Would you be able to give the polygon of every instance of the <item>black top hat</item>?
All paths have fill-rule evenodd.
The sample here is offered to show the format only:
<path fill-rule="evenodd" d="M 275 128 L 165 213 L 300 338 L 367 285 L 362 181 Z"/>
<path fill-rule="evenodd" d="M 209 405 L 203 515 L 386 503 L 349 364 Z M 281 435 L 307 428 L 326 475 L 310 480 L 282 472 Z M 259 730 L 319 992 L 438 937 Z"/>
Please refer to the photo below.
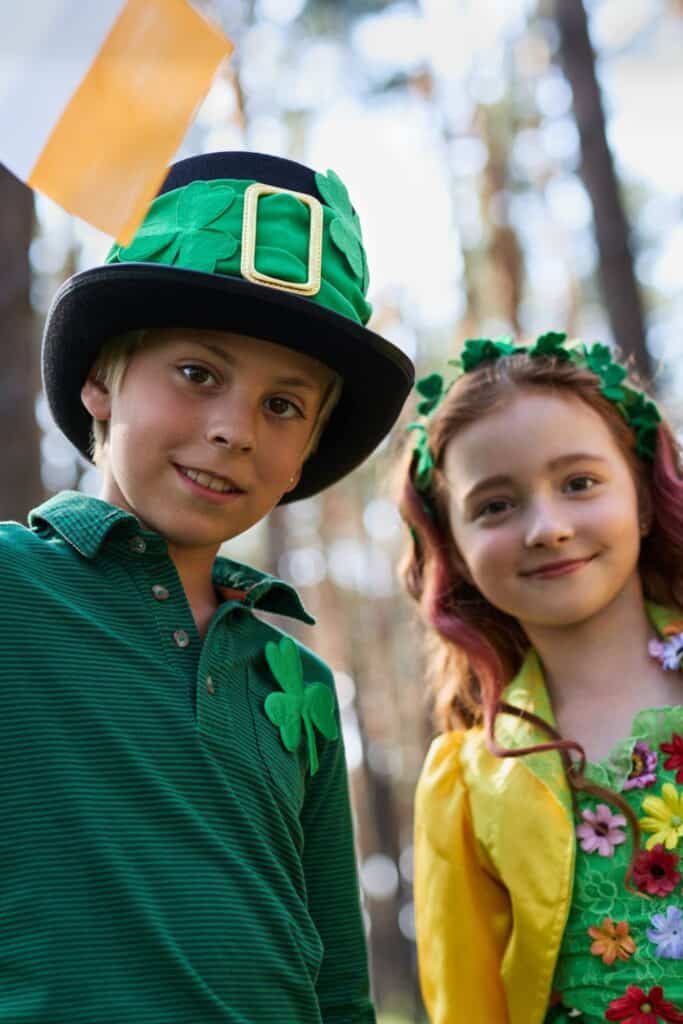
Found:
<path fill-rule="evenodd" d="M 343 378 L 342 393 L 315 452 L 306 462 L 298 487 L 281 499 L 285 502 L 307 497 L 335 482 L 361 463 L 385 436 L 397 418 L 414 380 L 413 365 L 400 349 L 365 327 L 371 311 L 366 301 L 367 269 L 358 220 L 342 181 L 331 171 L 323 175 L 293 161 L 256 153 L 230 152 L 194 156 L 173 165 L 141 228 L 129 247 L 113 246 L 105 264 L 74 275 L 59 288 L 48 313 L 43 340 L 43 378 L 46 395 L 56 423 L 83 454 L 89 457 L 91 421 L 80 400 L 80 390 L 104 342 L 132 329 L 186 327 L 231 331 L 284 345 L 314 357 L 338 372 Z"/>

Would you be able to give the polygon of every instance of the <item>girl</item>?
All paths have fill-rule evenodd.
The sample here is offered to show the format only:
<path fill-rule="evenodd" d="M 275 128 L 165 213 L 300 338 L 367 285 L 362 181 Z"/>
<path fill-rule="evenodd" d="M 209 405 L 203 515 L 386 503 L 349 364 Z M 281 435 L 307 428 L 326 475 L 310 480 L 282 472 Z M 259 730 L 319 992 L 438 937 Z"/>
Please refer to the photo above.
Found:
<path fill-rule="evenodd" d="M 419 383 L 421 419 L 402 494 L 402 512 L 413 536 L 403 573 L 434 640 L 430 664 L 441 733 L 429 751 L 417 790 L 415 900 L 421 979 L 425 1001 L 434 1024 L 546 1024 L 568 1021 L 647 1024 L 683 1022 L 683 901 L 680 856 L 683 851 L 683 688 L 677 671 L 683 650 L 683 493 L 677 443 L 655 407 L 602 345 L 584 346 L 551 332 L 526 349 L 506 339 L 467 341 L 450 385 L 435 374 Z"/>

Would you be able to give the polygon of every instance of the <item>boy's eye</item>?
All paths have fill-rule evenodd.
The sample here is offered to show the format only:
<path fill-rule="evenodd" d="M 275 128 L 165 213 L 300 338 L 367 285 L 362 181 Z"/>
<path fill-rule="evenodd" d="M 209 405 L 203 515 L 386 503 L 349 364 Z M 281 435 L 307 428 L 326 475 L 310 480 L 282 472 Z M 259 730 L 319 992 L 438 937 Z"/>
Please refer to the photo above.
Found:
<path fill-rule="evenodd" d="M 275 396 L 267 399 L 266 404 L 269 411 L 279 418 L 285 419 L 297 417 L 303 418 L 303 412 L 297 405 L 288 399 L 281 397 Z"/>
<path fill-rule="evenodd" d="M 197 364 L 183 364 L 179 369 L 184 378 L 192 383 L 200 385 L 213 384 L 217 383 L 215 376 L 209 370 L 202 366 Z"/>

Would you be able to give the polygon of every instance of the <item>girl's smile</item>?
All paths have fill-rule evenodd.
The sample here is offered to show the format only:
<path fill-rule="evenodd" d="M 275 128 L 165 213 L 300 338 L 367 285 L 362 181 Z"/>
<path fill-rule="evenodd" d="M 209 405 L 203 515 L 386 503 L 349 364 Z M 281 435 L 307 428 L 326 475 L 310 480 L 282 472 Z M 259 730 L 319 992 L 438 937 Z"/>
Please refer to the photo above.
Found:
<path fill-rule="evenodd" d="M 594 556 L 584 558 L 546 563 L 532 570 L 521 571 L 521 575 L 529 578 L 538 579 L 554 578 L 560 576 L 571 574 L 580 570 L 590 562 Z"/>

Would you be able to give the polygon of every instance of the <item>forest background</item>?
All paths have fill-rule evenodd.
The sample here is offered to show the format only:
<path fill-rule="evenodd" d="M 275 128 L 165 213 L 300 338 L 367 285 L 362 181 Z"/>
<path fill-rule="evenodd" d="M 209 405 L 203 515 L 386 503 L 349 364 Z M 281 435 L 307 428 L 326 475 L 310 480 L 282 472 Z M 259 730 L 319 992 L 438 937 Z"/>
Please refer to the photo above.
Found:
<path fill-rule="evenodd" d="M 374 326 L 415 358 L 419 376 L 444 365 L 467 337 L 512 334 L 527 339 L 550 329 L 619 345 L 645 375 L 679 431 L 683 428 L 683 239 L 680 112 L 683 101 L 683 0 L 272 0 L 191 0 L 221 25 L 237 47 L 199 111 L 178 155 L 223 149 L 252 149 L 284 155 L 342 175 L 362 221 L 370 266 Z M 336 669 L 356 820 L 359 868 L 372 961 L 373 988 L 382 1024 L 423 1021 L 416 968 L 412 896 L 412 798 L 421 763 L 432 734 L 418 627 L 396 576 L 403 539 L 391 478 L 415 405 L 411 399 L 392 435 L 358 472 L 317 498 L 284 508 L 229 546 L 230 554 L 293 581 L 320 624 L 299 634 Z M 4 440 L 0 519 L 25 520 L 28 510 L 62 487 L 98 493 L 99 476 L 55 430 L 40 390 L 39 349 L 44 317 L 57 285 L 71 273 L 102 261 L 111 240 L 29 191 L 0 166 L 0 435 Z"/>

